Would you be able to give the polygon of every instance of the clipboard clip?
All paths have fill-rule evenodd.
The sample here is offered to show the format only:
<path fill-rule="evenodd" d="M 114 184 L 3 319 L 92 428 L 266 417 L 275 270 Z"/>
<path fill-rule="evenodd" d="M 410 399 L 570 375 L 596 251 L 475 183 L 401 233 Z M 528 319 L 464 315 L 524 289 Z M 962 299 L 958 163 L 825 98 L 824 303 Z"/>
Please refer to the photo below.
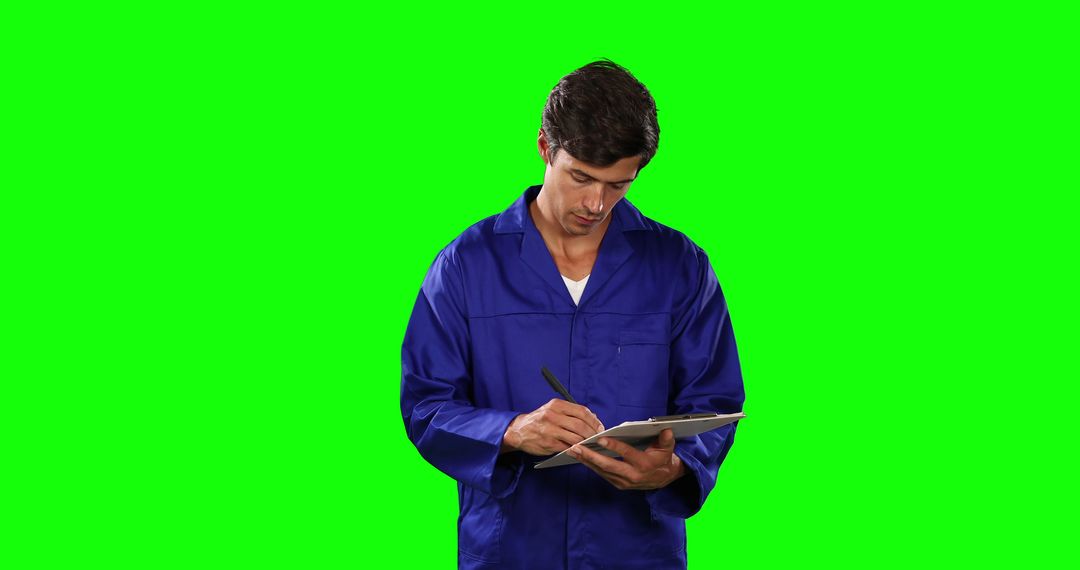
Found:
<path fill-rule="evenodd" d="M 648 421 L 653 422 L 686 419 L 711 418 L 719 415 L 715 413 L 696 413 L 694 414 L 680 414 L 654 417 L 650 417 Z"/>

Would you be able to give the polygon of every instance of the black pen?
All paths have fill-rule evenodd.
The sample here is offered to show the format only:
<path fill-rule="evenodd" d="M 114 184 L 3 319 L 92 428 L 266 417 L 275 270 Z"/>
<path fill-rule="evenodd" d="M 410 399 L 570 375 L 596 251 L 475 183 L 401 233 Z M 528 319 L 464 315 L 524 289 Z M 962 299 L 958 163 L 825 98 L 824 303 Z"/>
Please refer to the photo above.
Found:
<path fill-rule="evenodd" d="M 564 399 L 572 403 L 577 404 L 576 400 L 572 397 L 566 389 L 546 366 L 542 366 L 541 373 L 554 390 L 560 394 Z"/>

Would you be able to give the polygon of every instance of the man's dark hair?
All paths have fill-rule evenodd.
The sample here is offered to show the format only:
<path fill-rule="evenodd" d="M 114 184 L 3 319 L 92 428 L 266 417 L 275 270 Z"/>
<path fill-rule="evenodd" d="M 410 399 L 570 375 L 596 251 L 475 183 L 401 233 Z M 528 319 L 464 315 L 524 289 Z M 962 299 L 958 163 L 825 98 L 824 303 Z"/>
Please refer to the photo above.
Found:
<path fill-rule="evenodd" d="M 563 77 L 549 94 L 542 116 L 542 129 L 549 146 L 549 160 L 553 165 L 558 150 L 563 149 L 577 159 L 599 166 L 608 166 L 623 158 L 641 156 L 640 171 L 655 154 L 658 146 L 659 132 L 655 103 L 647 88 L 627 70 L 607 58 L 588 64 Z"/>

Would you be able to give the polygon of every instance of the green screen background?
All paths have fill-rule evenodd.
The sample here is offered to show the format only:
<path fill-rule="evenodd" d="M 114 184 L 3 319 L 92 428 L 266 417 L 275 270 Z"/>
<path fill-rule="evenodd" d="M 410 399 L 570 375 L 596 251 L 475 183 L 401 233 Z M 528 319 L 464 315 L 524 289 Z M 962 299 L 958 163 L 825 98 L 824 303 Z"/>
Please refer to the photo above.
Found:
<path fill-rule="evenodd" d="M 1075 256 L 1075 21 L 1050 6 L 775 5 L 703 6 L 623 3 L 592 7 L 551 4 L 488 7 L 403 5 L 391 9 L 324 5 L 53 7 L 4 19 L 8 94 L 3 219 L 7 344 L 3 365 L 8 485 L 3 493 L 8 545 L 0 549 L 5 567 L 396 567 L 453 568 L 456 554 L 456 484 L 422 460 L 405 436 L 398 405 L 401 339 L 421 279 L 437 252 L 465 227 L 506 207 L 544 172 L 534 141 L 546 95 L 562 74 L 606 56 L 631 69 L 656 97 L 662 133 L 659 152 L 627 195 L 646 215 L 686 233 L 709 253 L 729 303 L 745 378 L 747 417 L 704 510 L 688 521 L 690 567 L 1063 566 L 1076 559 L 1075 379 Z"/>

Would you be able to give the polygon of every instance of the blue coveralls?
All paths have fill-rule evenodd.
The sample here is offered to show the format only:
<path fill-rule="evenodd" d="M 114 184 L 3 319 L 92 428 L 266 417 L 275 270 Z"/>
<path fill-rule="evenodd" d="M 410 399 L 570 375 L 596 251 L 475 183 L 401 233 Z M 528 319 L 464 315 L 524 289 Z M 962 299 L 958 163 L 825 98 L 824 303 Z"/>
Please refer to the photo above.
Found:
<path fill-rule="evenodd" d="M 519 452 L 499 453 L 505 429 L 516 416 L 536 409 L 557 395 L 540 375 L 541 365 L 550 368 L 572 395 L 610 427 L 625 421 L 677 413 L 741 411 L 744 395 L 735 342 L 726 303 L 705 253 L 682 234 L 646 218 L 626 199 L 616 205 L 580 305 L 575 305 L 527 209 L 541 188 L 533 185 L 507 210 L 471 226 L 440 252 L 426 276 L 412 313 L 403 342 L 401 408 L 408 436 L 425 459 L 459 483 L 459 568 L 473 569 L 669 569 L 686 567 L 685 519 L 698 511 L 715 483 L 719 466 L 733 442 L 735 424 L 676 442 L 675 452 L 687 466 L 687 474 L 665 488 L 651 491 L 620 491 L 581 464 L 537 471 L 531 466 L 541 458 Z"/>

